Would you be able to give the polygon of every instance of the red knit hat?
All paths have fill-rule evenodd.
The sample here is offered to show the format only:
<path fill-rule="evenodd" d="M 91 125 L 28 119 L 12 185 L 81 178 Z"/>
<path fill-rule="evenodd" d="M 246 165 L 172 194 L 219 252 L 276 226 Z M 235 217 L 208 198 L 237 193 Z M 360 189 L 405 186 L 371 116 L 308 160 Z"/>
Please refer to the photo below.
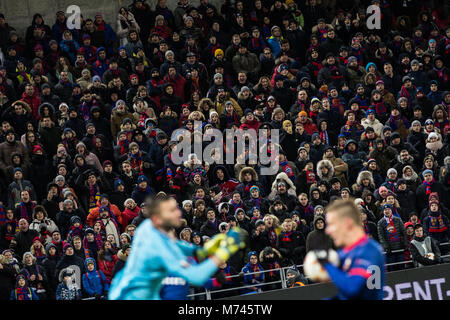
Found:
<path fill-rule="evenodd" d="M 39 241 L 42 245 L 42 241 L 37 235 L 33 240 L 32 242 L 34 243 L 35 241 Z"/>
<path fill-rule="evenodd" d="M 39 145 L 35 145 L 33 148 L 33 155 L 35 153 L 39 150 L 43 152 L 43 150 L 41 146 Z"/>

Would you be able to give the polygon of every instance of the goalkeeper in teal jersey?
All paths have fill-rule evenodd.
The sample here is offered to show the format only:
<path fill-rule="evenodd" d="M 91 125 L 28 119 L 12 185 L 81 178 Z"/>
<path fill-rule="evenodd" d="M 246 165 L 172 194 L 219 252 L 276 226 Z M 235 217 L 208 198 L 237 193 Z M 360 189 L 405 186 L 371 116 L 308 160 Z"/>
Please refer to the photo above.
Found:
<path fill-rule="evenodd" d="M 237 251 L 245 246 L 241 233 L 237 227 L 224 234 L 219 234 L 212 238 L 204 247 L 200 248 L 182 241 L 172 239 L 166 232 L 172 228 L 177 228 L 181 221 L 181 212 L 175 199 L 164 194 L 158 194 L 148 205 L 149 218 L 144 221 L 137 229 L 130 255 L 124 268 L 116 275 L 112 281 L 109 293 L 109 300 L 159 300 L 162 281 L 168 274 L 182 278 L 195 286 L 201 286 L 210 279 L 217 270 L 219 265 L 227 260 Z M 187 256 L 195 256 L 200 260 L 204 260 L 200 264 L 192 265 L 188 263 Z"/>

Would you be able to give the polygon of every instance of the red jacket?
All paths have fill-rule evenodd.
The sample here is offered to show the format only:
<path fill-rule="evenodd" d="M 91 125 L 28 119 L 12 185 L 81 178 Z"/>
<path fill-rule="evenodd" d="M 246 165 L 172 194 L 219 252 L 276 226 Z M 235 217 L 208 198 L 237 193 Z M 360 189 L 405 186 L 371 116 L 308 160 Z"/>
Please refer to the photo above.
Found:
<path fill-rule="evenodd" d="M 30 105 L 31 110 L 32 108 L 32 113 L 35 119 L 38 120 L 40 119 L 38 111 L 39 107 L 41 104 L 41 100 L 39 96 L 38 89 L 37 91 L 35 88 L 34 93 L 31 97 L 26 94 L 26 92 L 23 92 L 21 101 L 23 101 Z"/>
<path fill-rule="evenodd" d="M 131 210 L 127 208 L 122 212 L 122 232 L 125 232 L 125 229 L 138 214 L 140 210 L 139 206 L 136 206 L 134 210 Z"/>
<path fill-rule="evenodd" d="M 184 77 L 180 74 L 176 74 L 175 77 L 170 77 L 168 73 L 166 76 L 164 76 L 163 80 L 172 84 L 174 91 L 174 95 L 181 97 L 185 102 L 185 98 L 184 89 L 186 81 Z"/>
<path fill-rule="evenodd" d="M 306 123 L 303 124 L 304 130 L 307 134 L 311 135 L 316 132 L 318 132 L 318 129 L 316 125 L 309 119 L 307 119 Z"/>
<path fill-rule="evenodd" d="M 113 270 L 118 258 L 117 259 L 117 255 L 114 255 L 112 261 L 100 260 L 99 258 L 98 262 L 99 268 L 105 275 L 107 279 L 108 283 L 111 283 Z"/>

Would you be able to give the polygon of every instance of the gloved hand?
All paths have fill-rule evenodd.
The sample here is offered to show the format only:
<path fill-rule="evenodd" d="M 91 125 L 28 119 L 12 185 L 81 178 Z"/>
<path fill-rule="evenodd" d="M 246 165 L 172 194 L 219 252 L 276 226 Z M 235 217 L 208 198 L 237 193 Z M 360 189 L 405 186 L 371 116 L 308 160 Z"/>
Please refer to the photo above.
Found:
<path fill-rule="evenodd" d="M 325 266 L 328 262 L 329 264 L 328 250 L 314 250 L 314 252 L 316 256 L 319 263 L 323 266 Z"/>
<path fill-rule="evenodd" d="M 96 300 L 100 300 L 102 296 L 99 294 L 95 294 L 94 296 Z"/>
<path fill-rule="evenodd" d="M 245 243 L 242 232 L 239 228 L 235 227 L 228 232 L 225 239 L 221 242 L 219 248 L 216 250 L 215 255 L 218 258 L 223 261 L 227 261 L 230 257 L 240 249 L 245 248 Z"/>
<path fill-rule="evenodd" d="M 391 248 L 387 248 L 386 251 L 386 255 L 390 255 L 392 253 L 392 249 Z"/>
<path fill-rule="evenodd" d="M 220 233 L 213 237 L 202 247 L 196 250 L 196 254 L 197 258 L 201 261 L 208 257 L 209 256 L 214 254 L 219 247 L 220 246 L 220 242 L 224 240 L 226 238 L 226 234 Z"/>

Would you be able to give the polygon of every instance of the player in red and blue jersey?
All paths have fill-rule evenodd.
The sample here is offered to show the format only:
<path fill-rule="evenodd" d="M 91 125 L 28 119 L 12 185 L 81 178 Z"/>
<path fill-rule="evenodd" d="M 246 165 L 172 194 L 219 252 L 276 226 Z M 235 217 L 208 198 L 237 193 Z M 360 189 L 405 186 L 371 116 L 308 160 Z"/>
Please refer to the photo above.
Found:
<path fill-rule="evenodd" d="M 338 289 L 338 293 L 335 299 L 345 300 L 350 299 L 377 300 L 382 300 L 384 296 L 383 289 L 385 278 L 385 258 L 382 252 L 382 248 L 375 240 L 368 238 L 363 228 L 359 210 L 352 201 L 346 200 L 337 200 L 327 207 L 326 216 L 327 227 L 325 231 L 333 240 L 336 247 L 343 248 L 338 251 L 339 261 L 339 267 L 335 266 L 328 261 L 328 255 L 326 251 L 322 251 L 316 252 L 319 262 L 323 265 L 331 279 Z"/>

